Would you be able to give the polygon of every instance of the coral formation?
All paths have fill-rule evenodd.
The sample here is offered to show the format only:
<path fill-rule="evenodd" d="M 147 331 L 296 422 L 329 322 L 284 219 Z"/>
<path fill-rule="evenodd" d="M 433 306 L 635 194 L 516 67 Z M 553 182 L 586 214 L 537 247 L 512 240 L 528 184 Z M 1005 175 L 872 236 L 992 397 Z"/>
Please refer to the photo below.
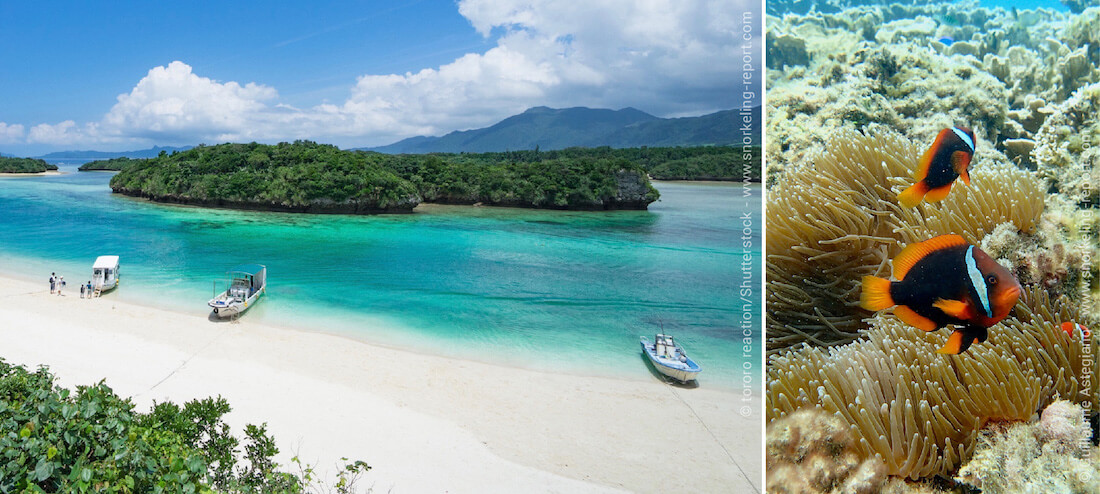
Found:
<path fill-rule="evenodd" d="M 768 427 L 766 443 L 768 476 L 766 492 L 780 494 L 816 494 L 820 493 L 851 494 L 930 494 L 941 491 L 923 485 L 909 483 L 903 480 L 887 476 L 884 466 L 877 458 L 861 458 L 850 433 L 843 421 L 834 416 L 815 409 L 806 409 L 776 421 Z"/>
<path fill-rule="evenodd" d="M 768 190 L 766 261 L 767 287 L 767 347 L 771 353 L 805 342 L 820 346 L 846 343 L 857 338 L 869 313 L 858 307 L 860 279 L 865 275 L 884 273 L 886 261 L 896 255 L 906 244 L 953 232 L 975 244 L 1003 223 L 1016 232 L 1032 233 L 1043 208 L 1044 188 L 1034 173 L 986 158 L 979 160 L 971 174 L 972 186 L 958 186 L 943 202 L 910 209 L 897 205 L 896 194 L 913 181 L 909 176 L 922 151 L 918 146 L 898 134 L 886 131 L 862 133 L 841 129 L 825 150 L 808 165 L 787 174 L 784 180 Z"/>
<path fill-rule="evenodd" d="M 848 429 L 842 420 L 818 410 L 809 409 L 797 412 L 772 425 L 768 430 L 766 443 L 768 480 L 767 492 L 803 493 L 837 492 L 872 493 L 879 492 L 887 479 L 885 469 L 881 461 L 874 458 L 861 459 Z"/>
<path fill-rule="evenodd" d="M 767 157 L 770 175 L 803 161 L 807 150 L 819 145 L 838 127 L 878 123 L 899 130 L 913 138 L 929 140 L 940 127 L 965 122 L 998 151 L 1021 163 L 1032 163 L 1028 148 L 1034 146 L 1034 135 L 1055 106 L 1079 88 L 1100 80 L 1100 9 L 1091 8 L 1078 15 L 1041 9 L 1017 11 L 980 8 L 974 1 L 929 4 L 857 6 L 829 13 L 818 11 L 767 17 L 769 116 Z"/>
<path fill-rule="evenodd" d="M 1086 403 L 1096 410 L 1099 385 L 1093 377 L 1100 369 L 1095 342 L 1066 334 L 1059 326 L 1064 320 L 1083 320 L 1076 306 L 1050 300 L 1042 289 L 1026 288 L 1013 318 L 991 328 L 989 340 L 957 356 L 941 356 L 934 351 L 946 341 L 947 331 L 926 334 L 884 314 L 875 316 L 864 340 L 833 348 L 805 348 L 771 357 L 768 368 L 767 413 L 770 423 L 801 410 L 817 409 L 835 416 L 848 426 L 861 459 L 877 458 L 884 464 L 889 475 L 918 479 L 950 474 L 972 453 L 980 427 L 992 420 L 1027 420 L 1040 408 L 1059 398 Z"/>
<path fill-rule="evenodd" d="M 1088 439 L 1092 433 L 1091 428 L 1084 418 L 1084 409 L 1065 401 L 1057 401 L 1044 410 L 1040 421 L 1031 423 L 995 424 L 982 431 L 973 458 L 958 471 L 957 479 L 991 494 L 1025 492 L 1056 492 L 1077 493 L 1100 492 L 1100 452 Z"/>
<path fill-rule="evenodd" d="M 1079 89 L 1065 102 L 1055 107 L 1036 134 L 1036 145 L 1032 154 L 1041 174 L 1051 181 L 1052 191 L 1060 194 L 1073 203 L 1096 203 L 1100 198 L 1100 132 L 1100 120 L 1096 117 L 1100 109 L 1100 82 Z"/>

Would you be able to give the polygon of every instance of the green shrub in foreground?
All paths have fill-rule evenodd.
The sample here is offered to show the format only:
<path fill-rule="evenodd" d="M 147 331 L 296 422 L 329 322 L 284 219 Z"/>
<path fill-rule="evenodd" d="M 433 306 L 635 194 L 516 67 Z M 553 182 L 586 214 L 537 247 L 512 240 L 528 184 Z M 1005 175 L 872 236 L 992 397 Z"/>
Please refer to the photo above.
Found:
<path fill-rule="evenodd" d="M 74 392 L 55 385 L 53 376 L 45 367 L 33 372 L 0 359 L 0 492 L 113 492 L 124 493 L 169 492 L 292 493 L 305 492 L 313 481 L 311 469 L 305 468 L 302 477 L 278 471 L 280 466 L 272 460 L 278 451 L 264 426 L 247 425 L 244 457 L 237 457 L 239 442 L 221 418 L 231 409 L 222 397 L 194 400 L 181 407 L 172 403 L 159 403 L 147 414 L 135 412 L 132 401 L 117 396 L 103 381 L 93 386 L 78 386 Z M 337 492 L 350 492 L 356 478 L 371 467 L 358 461 L 341 472 Z"/>

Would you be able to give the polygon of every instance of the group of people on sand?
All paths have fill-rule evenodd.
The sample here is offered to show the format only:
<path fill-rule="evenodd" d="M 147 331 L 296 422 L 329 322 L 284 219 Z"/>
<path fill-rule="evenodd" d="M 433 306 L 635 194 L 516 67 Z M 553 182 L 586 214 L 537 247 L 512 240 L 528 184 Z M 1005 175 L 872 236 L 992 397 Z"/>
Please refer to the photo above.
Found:
<path fill-rule="evenodd" d="M 65 281 L 63 276 L 59 276 L 55 273 L 51 273 L 49 280 L 51 294 L 62 295 L 62 289 L 68 284 Z M 93 294 L 93 289 L 91 281 L 89 280 L 85 283 L 80 285 L 80 298 L 92 298 Z"/>

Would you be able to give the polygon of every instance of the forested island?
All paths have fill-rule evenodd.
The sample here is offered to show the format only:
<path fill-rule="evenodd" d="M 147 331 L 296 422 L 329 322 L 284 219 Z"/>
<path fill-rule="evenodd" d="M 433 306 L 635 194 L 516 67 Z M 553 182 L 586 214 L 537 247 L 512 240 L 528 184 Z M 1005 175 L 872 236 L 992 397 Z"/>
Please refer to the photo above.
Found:
<path fill-rule="evenodd" d="M 145 158 L 133 159 L 126 157 L 119 157 L 108 159 L 91 161 L 80 166 L 77 171 L 119 171 L 132 163 L 145 161 Z"/>
<path fill-rule="evenodd" d="M 0 157 L 0 173 L 42 173 L 48 171 L 57 171 L 58 167 L 41 159 L 27 158 Z"/>
<path fill-rule="evenodd" d="M 87 163 L 80 170 L 121 170 L 110 182 L 113 192 L 165 202 L 223 207 L 298 212 L 356 214 L 409 212 L 420 202 L 583 210 L 644 209 L 660 196 L 648 179 L 672 180 L 760 181 L 759 147 L 714 146 L 616 149 L 608 147 L 475 153 L 389 154 L 367 151 L 350 151 L 308 141 L 276 144 L 226 144 L 198 147 L 149 159 L 118 158 Z"/>
<path fill-rule="evenodd" d="M 409 212 L 422 201 L 455 204 L 477 204 L 558 209 L 643 209 L 659 197 L 640 166 L 618 156 L 554 156 L 536 151 L 511 153 L 416 155 L 392 155 L 361 151 L 348 151 L 308 141 L 270 145 L 253 143 L 203 146 L 142 161 L 133 161 L 109 182 L 113 192 L 164 202 L 238 208 L 321 213 L 374 213 Z"/>
<path fill-rule="evenodd" d="M 255 144 L 224 144 L 213 146 L 198 146 L 189 150 L 131 163 L 111 179 L 110 186 L 114 192 L 164 202 L 234 208 L 295 212 L 359 214 L 409 212 L 419 203 L 418 193 L 412 184 L 368 159 L 367 155 L 306 141 L 273 145 Z"/>

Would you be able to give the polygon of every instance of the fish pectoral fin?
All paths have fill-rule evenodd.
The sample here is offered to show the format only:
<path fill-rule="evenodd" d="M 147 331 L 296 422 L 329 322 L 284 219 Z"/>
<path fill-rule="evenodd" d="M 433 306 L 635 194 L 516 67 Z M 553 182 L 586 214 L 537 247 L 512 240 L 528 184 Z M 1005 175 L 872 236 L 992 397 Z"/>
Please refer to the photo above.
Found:
<path fill-rule="evenodd" d="M 963 320 L 968 319 L 969 311 L 969 305 L 965 302 L 956 300 L 938 299 L 932 305 L 948 315 Z"/>
<path fill-rule="evenodd" d="M 976 342 L 976 339 L 968 338 L 963 330 L 956 329 L 949 337 L 945 345 L 936 351 L 941 354 L 955 355 L 960 354 L 968 348 L 972 343 Z"/>
<path fill-rule="evenodd" d="M 960 177 L 965 185 L 970 185 L 970 179 L 968 171 L 970 160 L 970 156 L 968 153 L 961 151 L 955 151 L 952 155 L 952 165 L 953 169 Z"/>
<path fill-rule="evenodd" d="M 907 306 L 900 305 L 894 308 L 894 313 L 899 319 L 908 324 L 924 331 L 929 332 L 938 329 L 937 324 L 930 319 L 920 315 Z"/>

